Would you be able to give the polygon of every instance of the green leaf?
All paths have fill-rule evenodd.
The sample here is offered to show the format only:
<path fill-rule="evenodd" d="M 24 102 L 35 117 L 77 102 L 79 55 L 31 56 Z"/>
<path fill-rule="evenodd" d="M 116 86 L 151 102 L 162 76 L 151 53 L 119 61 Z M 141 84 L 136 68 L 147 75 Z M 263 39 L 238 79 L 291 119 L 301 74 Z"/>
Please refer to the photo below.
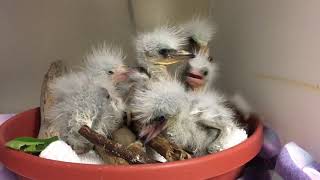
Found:
<path fill-rule="evenodd" d="M 42 151 L 51 143 L 58 140 L 58 137 L 56 136 L 51 138 L 45 139 L 40 139 L 29 137 L 19 137 L 12 140 L 6 143 L 6 146 L 13 149 L 22 151 L 30 153 L 38 153 Z"/>

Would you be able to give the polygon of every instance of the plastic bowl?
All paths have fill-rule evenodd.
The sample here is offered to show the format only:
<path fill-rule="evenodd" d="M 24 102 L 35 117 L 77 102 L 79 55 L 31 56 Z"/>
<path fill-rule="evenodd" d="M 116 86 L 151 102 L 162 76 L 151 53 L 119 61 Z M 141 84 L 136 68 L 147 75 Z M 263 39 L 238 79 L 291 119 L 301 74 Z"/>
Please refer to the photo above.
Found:
<path fill-rule="evenodd" d="M 165 179 L 168 180 L 185 179 L 189 180 L 210 179 L 236 179 L 239 175 L 241 170 L 246 163 L 256 156 L 260 149 L 263 140 L 262 133 L 262 124 L 257 120 L 252 119 L 250 122 L 252 133 L 248 139 L 242 143 L 236 146 L 218 153 L 188 160 L 159 164 L 134 165 L 126 166 L 96 165 L 89 165 L 63 162 L 44 159 L 39 157 L 6 148 L 4 144 L 11 139 L 22 136 L 37 136 L 40 124 L 40 113 L 39 108 L 35 108 L 17 115 L 11 118 L 0 127 L 0 161 L 9 169 L 19 175 L 20 179 L 51 180 L 73 179 L 82 180 L 106 179 L 111 180 L 131 180 L 135 179 L 144 180 L 161 180 Z"/>

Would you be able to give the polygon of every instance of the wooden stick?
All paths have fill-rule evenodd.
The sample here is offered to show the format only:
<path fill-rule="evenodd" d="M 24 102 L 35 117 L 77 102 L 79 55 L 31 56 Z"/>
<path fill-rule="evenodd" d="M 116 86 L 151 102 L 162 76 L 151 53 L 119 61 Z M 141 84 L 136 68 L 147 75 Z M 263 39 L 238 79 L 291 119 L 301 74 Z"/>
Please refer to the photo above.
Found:
<path fill-rule="evenodd" d="M 50 120 L 47 116 L 48 109 L 55 103 L 54 98 L 49 90 L 49 86 L 56 78 L 60 77 L 68 72 L 68 70 L 61 60 L 60 60 L 53 62 L 50 66 L 47 72 L 44 77 L 42 84 L 41 91 L 40 103 L 41 121 L 40 129 L 39 131 L 38 138 L 47 138 L 59 135 L 57 130 L 53 129 L 51 125 L 52 124 L 52 120 Z"/>
<path fill-rule="evenodd" d="M 116 142 L 121 144 L 126 147 L 132 143 L 134 143 L 136 139 L 136 137 L 134 133 L 130 131 L 131 130 L 126 127 L 123 127 L 117 130 L 112 133 L 112 140 Z M 108 164 L 119 165 L 128 165 L 129 163 L 125 160 L 124 159 L 113 155 L 105 152 L 102 146 L 96 146 L 95 149 L 104 161 L 104 162 Z"/>
<path fill-rule="evenodd" d="M 119 165 L 129 165 L 129 163 L 124 159 L 113 155 L 109 153 L 106 153 L 103 147 L 101 146 L 95 146 L 95 150 L 100 156 L 106 164 Z"/>
<path fill-rule="evenodd" d="M 87 126 L 82 126 L 79 131 L 79 133 L 89 141 L 94 144 L 94 145 L 103 147 L 104 151 L 118 157 L 125 159 L 130 164 L 141 164 L 150 163 L 154 163 L 156 162 L 148 157 L 147 157 L 146 153 L 142 152 L 133 152 L 131 151 L 127 148 L 122 145 L 111 140 L 103 136 L 94 131 Z"/>
<path fill-rule="evenodd" d="M 170 141 L 161 134 L 151 140 L 147 145 L 148 145 L 162 156 L 169 162 L 173 161 L 189 159 L 191 158 L 191 155 L 175 144 L 174 143 Z M 139 133 L 140 128 L 141 130 L 141 126 L 139 123 L 135 122 L 136 123 L 132 124 L 131 128 L 135 133 Z"/>
<path fill-rule="evenodd" d="M 191 157 L 191 155 L 189 154 L 181 148 L 180 148 L 175 144 L 171 142 L 162 135 L 159 135 L 152 140 L 147 144 L 161 155 L 169 162 L 173 161 L 190 159 Z"/>

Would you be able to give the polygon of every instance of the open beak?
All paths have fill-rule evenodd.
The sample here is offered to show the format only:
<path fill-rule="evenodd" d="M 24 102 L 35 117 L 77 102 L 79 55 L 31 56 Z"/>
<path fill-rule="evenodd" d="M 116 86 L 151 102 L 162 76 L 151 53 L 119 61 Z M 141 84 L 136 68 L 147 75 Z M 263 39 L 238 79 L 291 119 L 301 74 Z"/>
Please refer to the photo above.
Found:
<path fill-rule="evenodd" d="M 192 70 L 188 72 L 187 76 L 186 81 L 192 88 L 192 89 L 196 89 L 204 85 L 205 84 L 204 77 L 200 72 L 195 70 Z"/>
<path fill-rule="evenodd" d="M 142 129 L 142 130 L 139 135 L 139 138 L 144 140 L 145 145 L 146 144 L 152 140 L 154 138 L 160 134 L 167 126 L 166 127 L 167 122 L 165 121 L 155 121 L 155 123 L 148 125 L 144 126 Z"/>

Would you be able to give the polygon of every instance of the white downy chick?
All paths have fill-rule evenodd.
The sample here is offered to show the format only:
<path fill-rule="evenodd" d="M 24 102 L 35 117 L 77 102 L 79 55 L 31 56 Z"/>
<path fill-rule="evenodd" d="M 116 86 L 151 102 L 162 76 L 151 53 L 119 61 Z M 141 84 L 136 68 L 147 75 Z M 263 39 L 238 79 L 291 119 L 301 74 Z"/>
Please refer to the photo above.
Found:
<path fill-rule="evenodd" d="M 187 86 L 193 90 L 202 89 L 206 90 L 210 90 L 212 84 L 217 76 L 218 67 L 211 56 L 209 56 L 207 51 L 201 50 L 198 52 L 194 54 L 196 54 L 195 58 L 190 59 L 189 62 L 189 66 L 188 71 L 186 74 L 186 79 L 185 79 Z"/>
<path fill-rule="evenodd" d="M 67 144 L 63 141 L 59 140 L 52 143 L 48 146 L 40 153 L 39 157 L 47 159 L 55 160 L 59 161 L 76 163 L 89 164 L 104 164 L 103 160 L 93 151 L 92 150 L 87 153 L 79 155 Z"/>
<path fill-rule="evenodd" d="M 119 108 L 122 106 L 121 101 L 123 97 L 122 91 L 116 91 L 116 85 L 121 82 L 127 81 L 129 76 L 129 69 L 123 62 L 125 58 L 121 49 L 115 47 L 109 46 L 104 43 L 97 47 L 93 48 L 91 52 L 86 55 L 84 62 L 84 68 L 83 66 L 84 71 L 94 77 L 95 82 L 106 88 L 110 94 L 118 104 Z"/>
<path fill-rule="evenodd" d="M 229 148 L 238 144 L 245 140 L 247 138 L 247 134 L 245 130 L 238 125 L 234 117 L 234 113 L 231 109 L 226 106 L 226 101 L 224 97 L 220 94 L 214 91 L 207 92 L 203 91 L 198 91 L 194 92 L 190 92 L 191 94 L 192 107 L 190 115 L 192 119 L 197 119 L 197 123 L 204 128 L 208 129 L 213 135 L 215 130 L 217 137 L 212 140 L 206 142 L 209 144 L 204 144 L 207 153 L 212 153 L 220 151 Z M 197 149 L 196 150 L 200 152 L 200 154 L 204 152 L 202 148 L 202 152 Z M 198 136 L 201 134 L 197 134 L 194 136 Z"/>
<path fill-rule="evenodd" d="M 95 130 L 108 136 L 110 134 L 120 126 L 122 122 L 122 113 L 113 103 L 107 89 L 95 83 L 94 78 L 86 73 L 82 72 L 75 73 L 72 73 L 64 76 L 59 79 L 50 87 L 53 94 L 59 101 L 49 109 L 48 117 L 53 120 L 53 125 L 59 132 L 59 138 L 63 140 L 70 145 L 78 153 L 84 153 L 92 149 L 93 145 L 78 133 L 78 131 L 82 125 L 87 125 Z"/>
<path fill-rule="evenodd" d="M 211 56 L 210 57 L 208 45 L 214 35 L 216 31 L 216 27 L 212 24 L 208 18 L 195 17 L 190 21 L 180 26 L 182 30 L 183 28 L 184 35 L 188 38 L 189 42 L 187 46 L 188 51 L 193 52 L 197 57 L 190 59 L 189 64 L 184 70 L 188 73 L 182 73 L 187 76 L 185 79 L 187 86 L 192 89 L 196 89 L 201 88 L 206 89 L 210 88 L 212 83 L 216 76 L 218 67 Z M 181 71 L 177 73 L 181 73 Z"/>
<path fill-rule="evenodd" d="M 246 138 L 246 132 L 241 130 L 234 121 L 232 110 L 226 107 L 224 98 L 218 94 L 200 91 L 192 92 L 187 93 L 181 83 L 174 79 L 164 80 L 150 82 L 149 86 L 145 89 L 137 90 L 134 96 L 131 106 L 133 115 L 133 119 L 143 125 L 140 135 L 144 139 L 146 143 L 162 132 L 172 141 L 186 150 L 197 156 L 216 152 L 228 148 L 241 142 Z"/>
<path fill-rule="evenodd" d="M 145 142 L 146 143 L 156 136 L 168 127 L 180 120 L 188 118 L 190 104 L 189 104 L 187 95 L 182 84 L 174 79 L 161 79 L 158 81 L 151 81 L 145 89 L 137 89 L 130 104 L 131 111 L 133 115 L 133 121 L 138 121 L 142 126 L 140 133 L 140 138 L 144 138 Z"/>
<path fill-rule="evenodd" d="M 151 32 L 141 33 L 137 36 L 136 41 L 137 61 L 138 65 L 145 69 L 151 76 L 151 78 L 156 80 L 163 77 L 166 78 L 169 76 L 166 66 L 180 62 L 183 60 L 188 59 L 195 56 L 191 53 L 180 49 L 186 44 L 186 39 L 181 32 L 179 28 L 172 26 L 161 26 L 163 27 L 157 28 Z"/>

